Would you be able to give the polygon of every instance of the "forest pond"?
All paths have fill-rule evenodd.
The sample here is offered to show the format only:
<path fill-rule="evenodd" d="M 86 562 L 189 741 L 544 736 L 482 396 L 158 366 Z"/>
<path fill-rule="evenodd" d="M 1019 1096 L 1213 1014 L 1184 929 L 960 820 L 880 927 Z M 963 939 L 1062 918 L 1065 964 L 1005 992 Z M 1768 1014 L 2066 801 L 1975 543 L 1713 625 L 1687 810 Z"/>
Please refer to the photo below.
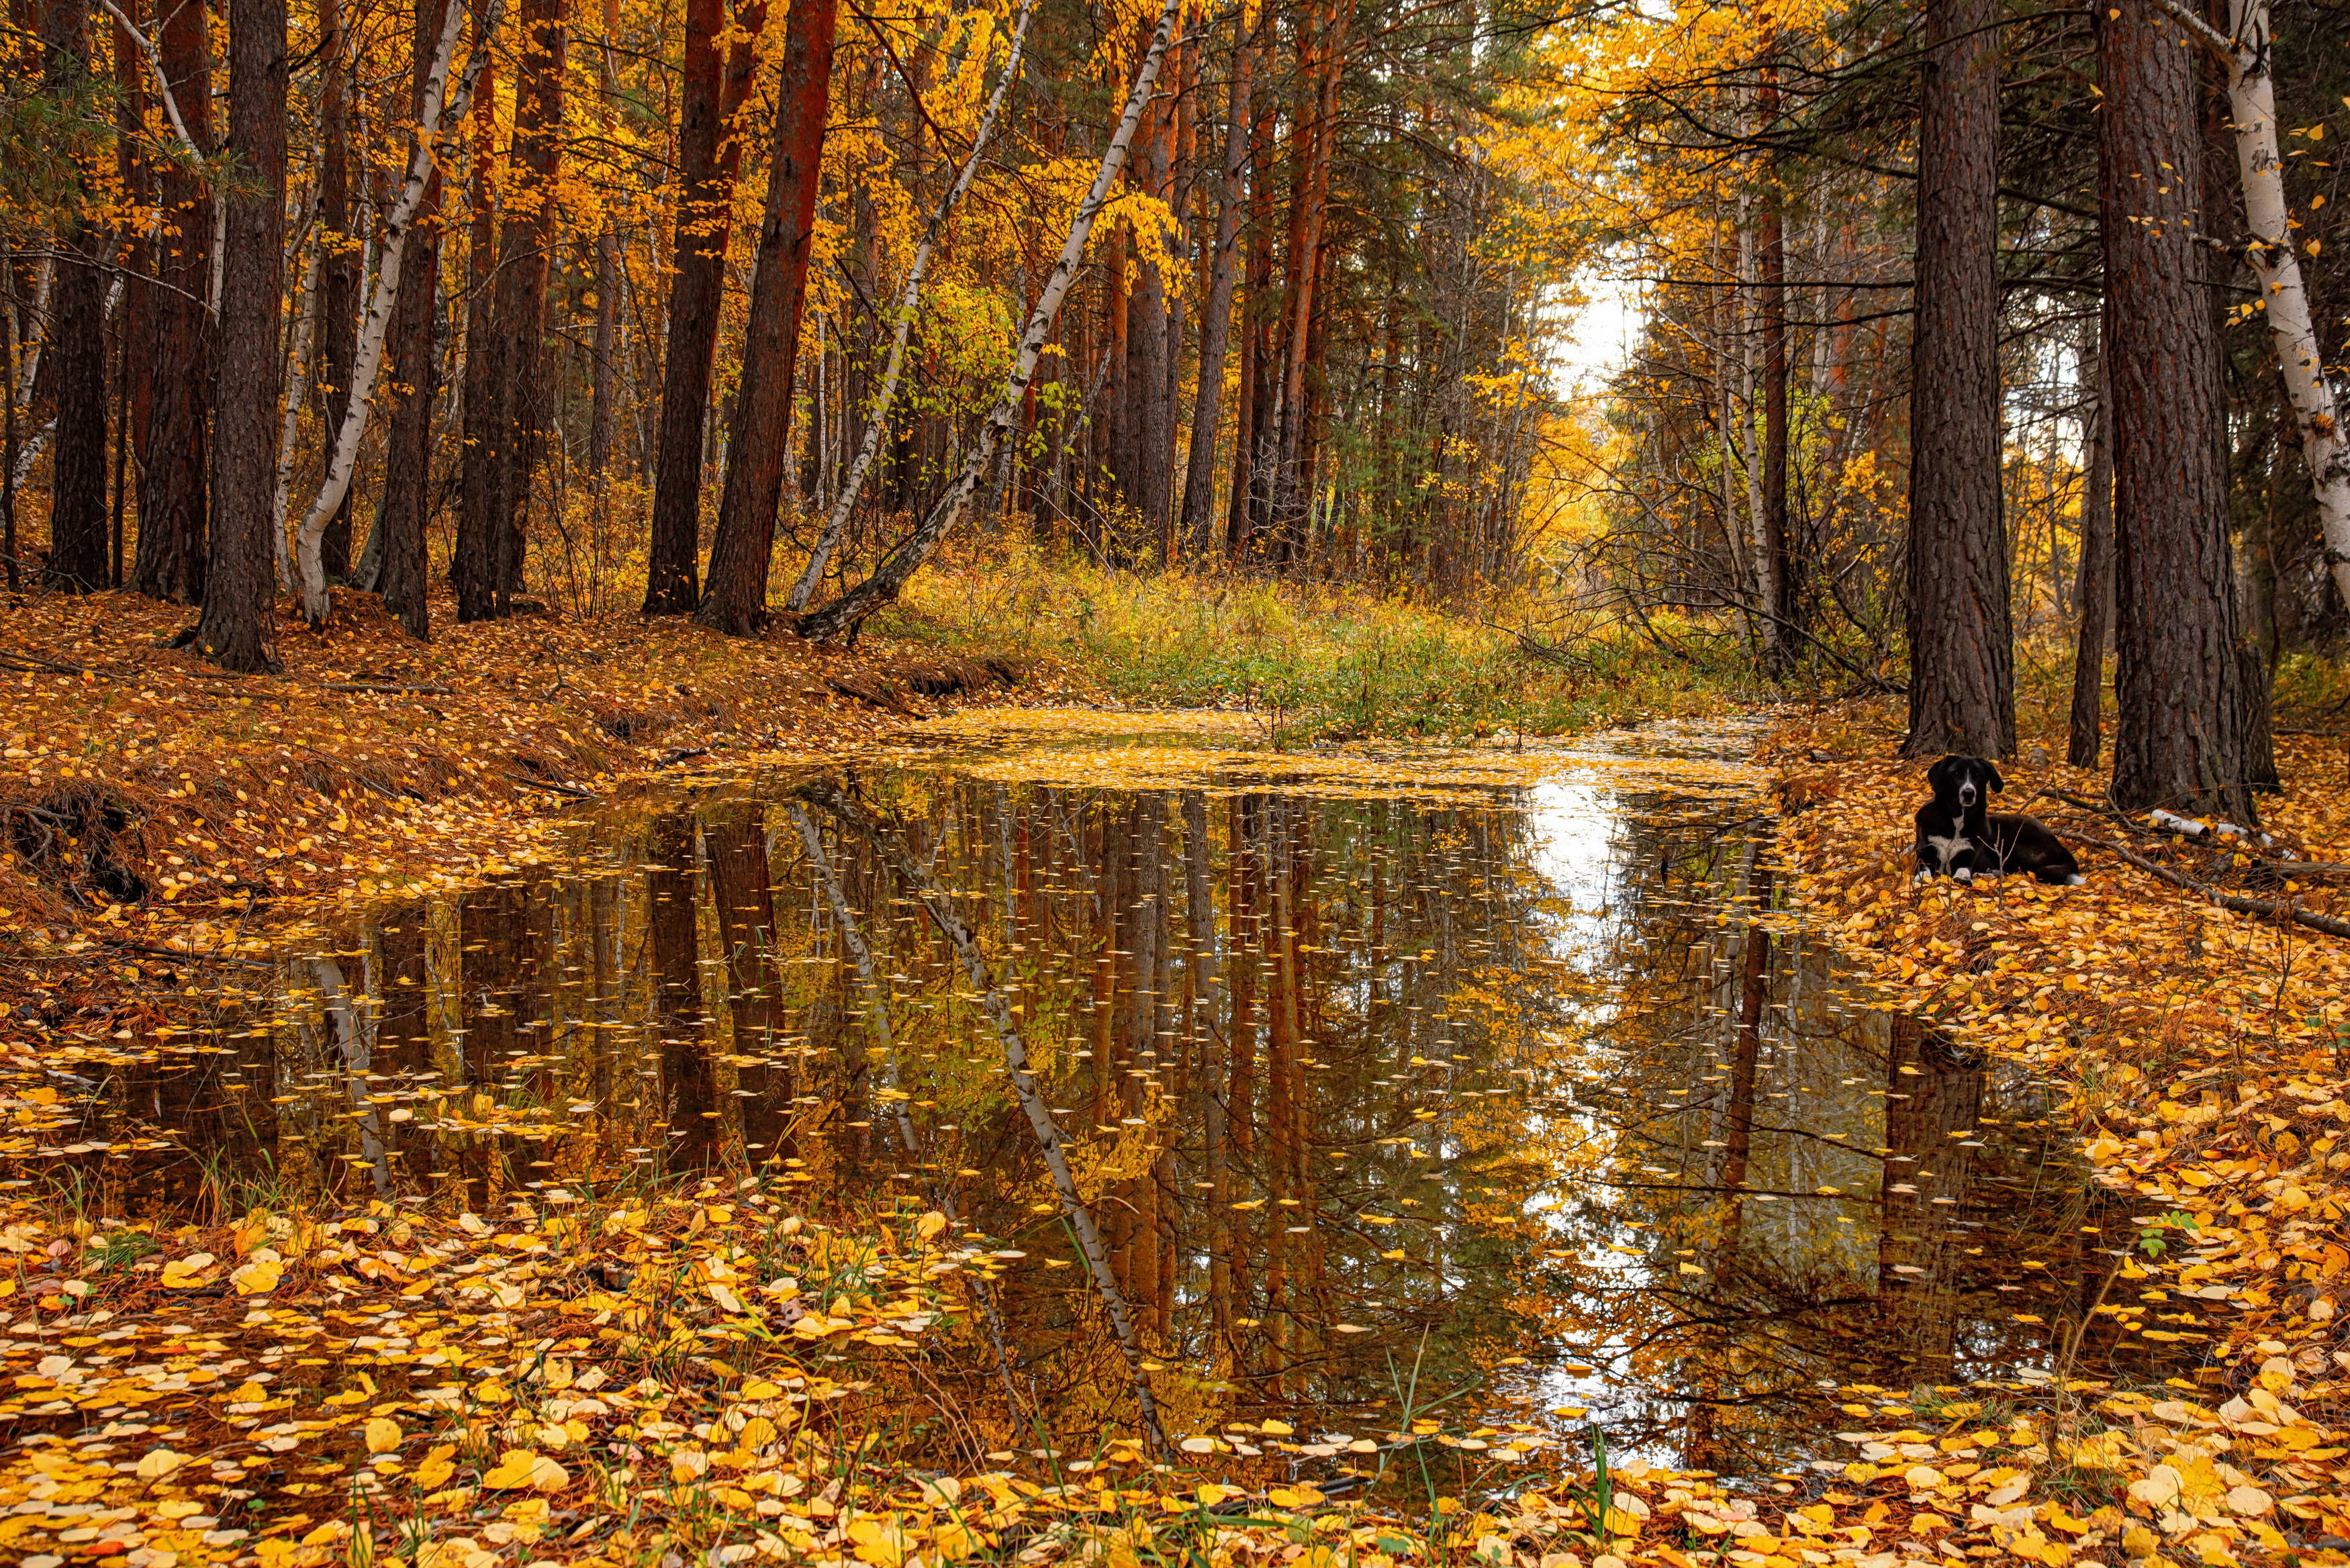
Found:
<path fill-rule="evenodd" d="M 1915 1392 L 2073 1376 L 2191 1377 L 2204 1338 L 2191 1314 L 2111 1278 L 2138 1231 L 2126 1200 L 2091 1186 L 2042 1084 L 1873 1009 L 1788 902 L 1768 847 L 1772 809 L 1744 722 L 1656 725 L 1550 746 L 1266 752 L 1243 717 L 1040 712 L 947 719 L 847 769 L 700 781 L 583 807 L 556 862 L 509 867 L 460 898 L 353 912 L 220 992 L 211 1039 L 185 1038 L 127 1074 L 120 1114 L 169 1130 L 139 1177 L 169 1198 L 304 1188 L 354 1211 L 373 1198 L 466 1208 L 602 1201 L 651 1179 L 761 1181 L 810 1220 L 851 1228 L 882 1212 L 939 1210 L 1006 1267 L 995 1290 L 1009 1366 L 966 1335 L 967 1365 L 933 1345 L 920 1386 L 1003 1407 L 1006 1376 L 1064 1431 L 1126 1420 L 1114 1345 L 1008 1078 L 986 997 L 871 837 L 798 789 L 816 776 L 863 802 L 968 925 L 1025 1045 L 1168 1400 L 1191 1424 L 1275 1417 L 1327 1441 L 1428 1419 L 1605 1431 L 1611 1449 L 1737 1475 L 1854 1458 L 1834 1433 L 1908 1407 Z"/>

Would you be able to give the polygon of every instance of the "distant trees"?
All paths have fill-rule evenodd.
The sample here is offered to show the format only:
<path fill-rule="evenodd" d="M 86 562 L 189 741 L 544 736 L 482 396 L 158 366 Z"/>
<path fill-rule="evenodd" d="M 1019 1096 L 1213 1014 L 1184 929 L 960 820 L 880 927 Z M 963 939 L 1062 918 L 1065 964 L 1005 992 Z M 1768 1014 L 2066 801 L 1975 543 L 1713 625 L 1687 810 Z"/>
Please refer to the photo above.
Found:
<path fill-rule="evenodd" d="M 808 607 L 868 576 L 958 484 L 1083 186 L 1151 36 L 1076 0 L 1045 0 L 1030 61 L 1000 106 L 1005 131 L 972 160 L 980 100 L 1008 58 L 1005 19 L 976 7 L 918 21 L 803 12 L 780 57 L 786 79 L 760 79 L 764 5 L 601 5 L 584 50 L 559 0 L 520 6 L 402 0 L 410 70 L 382 72 L 379 19 L 346 0 L 296 0 L 279 43 L 283 153 L 247 163 L 252 118 L 218 135 L 214 103 L 252 106 L 194 5 L 158 0 L 108 57 L 91 44 L 92 0 L 38 0 L 16 47 L 43 85 L 33 103 L 84 151 L 31 161 L 81 194 L 15 175 L 0 197 L 13 336 L 30 375 L 12 378 L 10 480 L 36 487 L 36 558 L 54 587 L 102 586 L 125 545 L 132 587 L 206 609 L 202 644 L 243 663 L 266 661 L 279 542 L 248 526 L 242 454 L 221 450 L 275 401 L 298 505 L 290 556 L 309 618 L 331 614 L 330 582 L 374 592 L 420 638 L 444 570 L 462 621 L 510 613 L 523 585 L 597 605 L 640 569 L 643 607 L 748 633 L 765 624 L 779 546 Z M 957 518 L 1151 570 L 1173 563 L 1387 582 L 1451 594 L 1516 578 L 1548 514 L 1534 505 L 1562 407 L 1534 369 L 1558 327 L 1540 304 L 1581 251 L 1557 226 L 1542 158 L 1505 138 L 1499 101 L 1538 70 L 1519 7 L 1308 0 L 1182 21 L 1094 244 Z M 411 202 L 402 182 L 448 5 L 460 4 L 462 58 L 508 70 L 508 111 L 472 107 L 440 132 Z M 894 310 L 926 222 L 967 164 L 973 198 L 942 223 L 910 311 Z M 861 483 L 848 482 L 895 339 L 904 364 Z M 277 256 L 263 254 L 257 200 L 283 182 Z M 468 193 L 469 222 L 444 222 L 448 179 Z"/>

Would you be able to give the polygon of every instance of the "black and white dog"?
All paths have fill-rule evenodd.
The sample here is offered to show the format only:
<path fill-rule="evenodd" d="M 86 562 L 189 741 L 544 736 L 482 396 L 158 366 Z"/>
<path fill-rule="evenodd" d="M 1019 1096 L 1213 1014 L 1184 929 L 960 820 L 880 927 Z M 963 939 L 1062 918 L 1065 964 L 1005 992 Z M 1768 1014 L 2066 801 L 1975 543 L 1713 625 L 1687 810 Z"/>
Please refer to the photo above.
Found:
<path fill-rule="evenodd" d="M 1934 797 L 1916 813 L 1916 853 L 1919 867 L 1912 885 L 1923 885 L 1940 874 L 1961 883 L 2010 873 L 2029 874 L 2046 884 L 2078 887 L 2084 881 L 2076 858 L 2039 820 L 2027 815 L 1991 815 L 1987 810 L 1988 794 L 2003 791 L 2004 784 L 1993 763 L 1979 757 L 1953 755 L 1941 758 L 1926 774 Z"/>

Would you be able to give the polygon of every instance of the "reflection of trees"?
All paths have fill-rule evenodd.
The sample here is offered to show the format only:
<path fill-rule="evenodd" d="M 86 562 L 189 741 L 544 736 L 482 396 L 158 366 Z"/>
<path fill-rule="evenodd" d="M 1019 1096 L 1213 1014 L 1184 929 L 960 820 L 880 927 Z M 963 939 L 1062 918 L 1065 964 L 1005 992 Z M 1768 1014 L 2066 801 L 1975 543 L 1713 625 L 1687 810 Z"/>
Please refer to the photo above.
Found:
<path fill-rule="evenodd" d="M 1604 891 L 1553 887 L 1534 822 L 1512 801 L 1480 809 L 1257 792 L 1224 796 L 1011 786 L 906 773 L 868 789 L 975 935 L 1020 1027 L 1151 1353 L 1200 1375 L 1174 1408 L 1305 1404 L 1352 1427 L 1413 1377 L 1423 1393 L 1455 1389 L 1505 1356 L 1543 1347 L 1607 1361 L 1611 1429 L 1721 1470 L 1762 1467 L 1812 1449 L 1825 1378 L 1906 1387 L 2043 1353 L 2016 1311 L 2078 1317 L 2110 1262 L 2083 1235 L 2078 1179 L 2048 1169 L 2033 1087 L 1848 1005 L 1821 946 L 1776 912 L 1774 935 L 1749 918 L 1775 897 L 1755 825 L 1666 795 L 1617 799 Z M 366 1085 L 399 1183 L 459 1182 L 477 1207 L 532 1182 L 608 1187 L 632 1170 L 765 1172 L 820 1216 L 949 1203 L 970 1244 L 1026 1254 L 999 1293 L 1013 1383 L 1065 1428 L 1114 1404 L 1106 1334 L 1069 1245 L 986 1022 L 953 953 L 864 840 L 740 789 L 600 822 L 567 864 L 506 878 L 432 908 L 390 910 L 351 937 L 342 971 L 376 1021 Z M 296 981 L 245 1053 L 244 1084 L 207 1092 L 224 1111 L 180 1120 L 236 1164 L 343 1181 L 352 1087 L 313 1046 L 320 1001 Z M 928 1370 L 991 1399 L 993 1352 Z M 869 947 L 869 988 L 847 940 L 842 910 Z M 820 847 L 838 903 L 813 869 Z"/>

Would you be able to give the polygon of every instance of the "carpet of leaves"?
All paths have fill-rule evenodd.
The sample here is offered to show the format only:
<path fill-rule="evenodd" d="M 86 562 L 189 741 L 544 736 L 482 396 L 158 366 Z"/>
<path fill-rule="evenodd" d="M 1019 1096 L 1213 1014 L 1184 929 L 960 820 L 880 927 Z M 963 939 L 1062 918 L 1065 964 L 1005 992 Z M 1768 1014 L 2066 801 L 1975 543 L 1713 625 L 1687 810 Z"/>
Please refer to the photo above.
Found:
<path fill-rule="evenodd" d="M 2183 1552 L 2188 1563 L 2259 1559 L 2324 1510 L 2272 1489 L 2343 1452 L 2297 1408 L 2292 1367 L 2272 1359 L 2251 1392 L 2218 1406 L 2090 1391 L 2050 1412 L 1964 1403 L 1846 1407 L 1880 1423 L 1840 1435 L 1851 1459 L 1798 1489 L 1624 1462 L 1598 1470 L 1540 1430 L 1443 1429 L 1433 1420 L 1366 1437 L 1299 1433 L 1277 1419 L 1171 1437 L 1168 1454 L 1113 1435 L 1081 1455 L 1036 1447 L 986 1452 L 960 1472 L 912 1466 L 877 1439 L 906 1376 L 938 1358 L 985 1355 L 981 1295 L 1021 1260 L 928 1212 L 838 1229 L 790 1213 L 790 1189 L 711 1180 L 613 1204 L 552 1189 L 494 1217 L 380 1204 L 338 1221 L 256 1213 L 230 1227 L 159 1231 L 114 1220 L 48 1222 L 15 1199 L 0 1232 L 7 1337 L 0 1343 L 0 1556 L 30 1568 L 411 1562 L 421 1564 L 838 1563 L 910 1568 L 960 1562 L 1267 1564 L 1366 1568 L 1429 1562 L 1497 1568 L 1784 1568 L 2017 1557 L 2052 1565 Z M 1434 1461 L 1452 1479 L 1441 1490 L 1407 1480 Z"/>
<path fill-rule="evenodd" d="M 1783 720 L 1769 743 L 1786 817 L 1781 842 L 1806 913 L 1887 999 L 1965 1043 L 2023 1062 L 2064 1089 L 2095 1180 L 2131 1206 L 2133 1251 L 2094 1311 L 2146 1341 L 2203 1342 L 2207 1361 L 2187 1390 L 2217 1404 L 2158 1399 L 2095 1442 L 2115 1501 L 2147 1534 L 2127 1554 L 2217 1562 L 2220 1551 L 2282 1550 L 2260 1522 L 2293 1526 L 2296 1552 L 2338 1557 L 2350 1532 L 2341 1435 L 2350 1361 L 2342 1310 L 2350 1283 L 2350 942 L 2282 919 L 2221 909 L 2209 896 L 2165 883 L 2086 841 L 2105 840 L 2227 893 L 2338 913 L 2336 865 L 2350 854 L 2350 826 L 2338 813 L 2343 743 L 2333 737 L 2280 737 L 2283 793 L 2262 797 L 2262 826 L 2273 841 L 2258 854 L 2189 839 L 2100 808 L 2104 779 L 2047 760 L 2062 738 L 2027 739 L 1995 808 L 2033 812 L 2078 847 L 2087 883 L 2067 889 L 2013 877 L 1967 888 L 1944 880 L 1912 888 L 1911 816 L 1926 797 L 1924 763 L 1898 759 L 1899 717 L 1879 704 Z M 2250 1529 L 2220 1544 L 2206 1538 L 2231 1513 Z"/>

